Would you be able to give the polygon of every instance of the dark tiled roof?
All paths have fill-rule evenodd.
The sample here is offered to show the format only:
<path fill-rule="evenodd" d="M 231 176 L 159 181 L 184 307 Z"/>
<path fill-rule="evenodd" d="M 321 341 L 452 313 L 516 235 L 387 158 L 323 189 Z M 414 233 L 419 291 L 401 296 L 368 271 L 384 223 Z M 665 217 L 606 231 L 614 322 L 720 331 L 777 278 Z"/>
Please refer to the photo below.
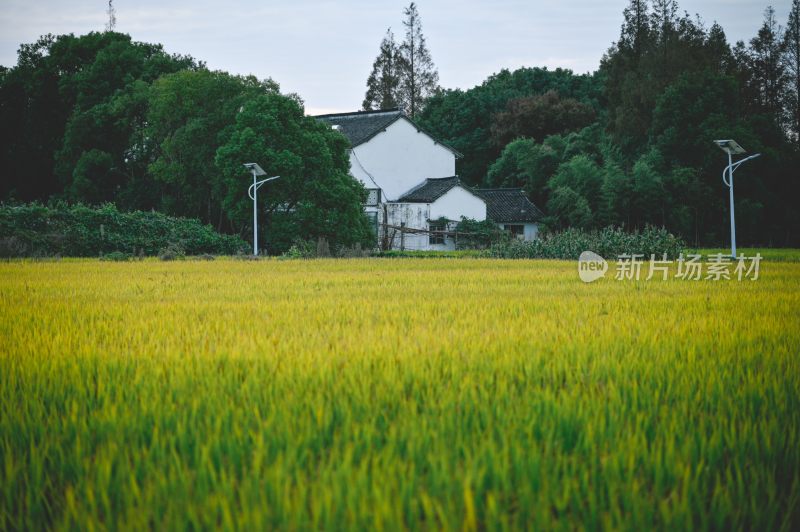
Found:
<path fill-rule="evenodd" d="M 532 203 L 527 197 L 521 188 L 499 188 L 495 189 L 478 189 L 474 192 L 484 198 L 487 204 L 487 217 L 492 220 L 499 223 L 504 222 L 537 222 L 544 216 L 541 210 Z"/>
<path fill-rule="evenodd" d="M 315 116 L 318 120 L 326 122 L 333 126 L 338 126 L 338 130 L 350 141 L 352 148 L 368 141 L 376 135 L 381 132 L 398 119 L 404 118 L 420 131 L 431 137 L 434 141 L 452 152 L 457 157 L 463 157 L 460 153 L 425 130 L 408 118 L 403 112 L 396 108 L 392 109 L 321 115 Z"/>
<path fill-rule="evenodd" d="M 432 203 L 442 196 L 454 187 L 461 185 L 460 179 L 456 176 L 444 178 L 430 178 L 408 192 L 398 199 L 399 202 L 416 203 Z"/>
<path fill-rule="evenodd" d="M 347 137 L 353 147 L 357 146 L 367 141 L 387 127 L 402 116 L 402 112 L 395 108 L 386 110 L 376 111 L 367 111 L 350 113 L 323 115 L 314 117 L 319 120 L 327 122 L 332 126 L 339 126 L 339 131 Z"/>

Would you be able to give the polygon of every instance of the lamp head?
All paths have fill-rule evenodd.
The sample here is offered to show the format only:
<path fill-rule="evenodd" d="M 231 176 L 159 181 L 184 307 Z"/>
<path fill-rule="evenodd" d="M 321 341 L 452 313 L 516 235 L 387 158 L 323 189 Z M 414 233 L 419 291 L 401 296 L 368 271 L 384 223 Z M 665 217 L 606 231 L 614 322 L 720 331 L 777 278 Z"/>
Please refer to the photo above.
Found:
<path fill-rule="evenodd" d="M 735 141 L 731 139 L 725 139 L 723 140 L 715 140 L 714 142 L 720 149 L 729 154 L 734 155 L 741 155 L 747 152 Z"/>
<path fill-rule="evenodd" d="M 256 163 L 246 163 L 242 166 L 245 166 L 250 172 L 255 174 L 255 176 L 261 176 L 266 175 L 266 172 Z"/>

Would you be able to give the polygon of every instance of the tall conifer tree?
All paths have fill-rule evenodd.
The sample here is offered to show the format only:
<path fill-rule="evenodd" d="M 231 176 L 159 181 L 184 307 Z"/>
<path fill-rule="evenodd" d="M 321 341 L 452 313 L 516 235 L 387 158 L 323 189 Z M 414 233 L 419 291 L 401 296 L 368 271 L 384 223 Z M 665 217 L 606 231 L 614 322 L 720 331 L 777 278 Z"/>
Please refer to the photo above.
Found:
<path fill-rule="evenodd" d="M 423 108 L 427 99 L 439 90 L 438 79 L 438 73 L 435 67 L 422 32 L 421 20 L 415 3 L 413 1 L 404 11 L 405 19 L 403 23 L 406 29 L 405 39 L 400 48 L 400 73 L 399 102 L 407 113 L 412 117 L 419 113 Z"/>
<path fill-rule="evenodd" d="M 362 106 L 364 111 L 398 107 L 399 69 L 399 49 L 394 39 L 394 35 L 389 27 L 381 43 L 379 53 L 373 64 L 373 69 L 367 81 L 367 90 Z"/>

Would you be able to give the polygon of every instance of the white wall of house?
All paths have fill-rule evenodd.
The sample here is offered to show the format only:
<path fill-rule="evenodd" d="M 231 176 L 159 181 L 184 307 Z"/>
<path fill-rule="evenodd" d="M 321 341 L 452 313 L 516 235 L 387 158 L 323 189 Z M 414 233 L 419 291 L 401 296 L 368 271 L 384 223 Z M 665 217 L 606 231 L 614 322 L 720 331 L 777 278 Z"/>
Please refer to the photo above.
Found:
<path fill-rule="evenodd" d="M 447 225 L 447 230 L 453 230 L 462 216 L 483 221 L 486 217 L 486 206 L 484 201 L 461 187 L 455 187 L 431 204 L 419 203 L 386 203 L 386 221 L 387 225 L 399 227 L 403 226 L 411 229 L 430 230 L 429 222 L 443 217 L 453 221 Z M 408 233 L 402 233 L 397 229 L 386 228 L 392 249 L 417 250 L 455 250 L 455 242 L 454 238 L 445 238 L 443 243 L 439 243 L 427 233 L 418 234 Z"/>
<path fill-rule="evenodd" d="M 538 238 L 538 223 L 526 223 L 524 229 L 524 240 L 529 241 L 534 240 Z"/>
<path fill-rule="evenodd" d="M 501 228 L 505 230 L 507 225 L 523 225 L 523 241 L 531 241 L 537 239 L 539 230 L 538 227 L 538 223 L 529 223 L 507 222 L 502 222 L 497 224 Z"/>
<path fill-rule="evenodd" d="M 460 186 L 455 186 L 442 196 L 430 205 L 430 219 L 435 220 L 442 217 L 456 221 L 460 221 L 462 216 L 480 221 L 486 220 L 486 205 L 485 201 L 466 190 Z"/>
<path fill-rule="evenodd" d="M 425 133 L 419 130 L 408 120 L 402 118 L 389 125 L 385 132 L 379 133 L 367 142 L 352 149 L 350 154 L 351 174 L 368 188 L 374 188 L 376 184 L 382 189 L 386 200 L 391 201 L 395 200 L 427 178 L 449 177 L 455 175 L 455 154 L 449 149 L 438 143 Z"/>
<path fill-rule="evenodd" d="M 386 225 L 399 227 L 404 226 L 409 228 L 427 230 L 430 209 L 428 204 L 418 203 L 387 203 L 386 208 Z M 429 234 L 421 234 L 403 233 L 396 229 L 387 228 L 387 235 L 391 243 L 391 249 L 398 250 L 429 250 Z"/>

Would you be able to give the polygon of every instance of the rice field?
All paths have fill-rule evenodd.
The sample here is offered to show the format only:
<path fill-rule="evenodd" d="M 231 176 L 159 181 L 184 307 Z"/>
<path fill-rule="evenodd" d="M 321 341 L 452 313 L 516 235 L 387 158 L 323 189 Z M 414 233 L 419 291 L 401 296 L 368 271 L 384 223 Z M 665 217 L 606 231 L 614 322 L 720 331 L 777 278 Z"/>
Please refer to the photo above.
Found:
<path fill-rule="evenodd" d="M 351 260 L 106 263 L 92 260 L 0 263 L 0 530 L 207 529 L 364 530 L 427 529 L 722 529 L 797 530 L 800 525 L 800 262 L 765 260 L 758 281 L 616 281 L 610 276 L 589 285 L 579 281 L 575 262 L 468 259 L 359 259 Z"/>

